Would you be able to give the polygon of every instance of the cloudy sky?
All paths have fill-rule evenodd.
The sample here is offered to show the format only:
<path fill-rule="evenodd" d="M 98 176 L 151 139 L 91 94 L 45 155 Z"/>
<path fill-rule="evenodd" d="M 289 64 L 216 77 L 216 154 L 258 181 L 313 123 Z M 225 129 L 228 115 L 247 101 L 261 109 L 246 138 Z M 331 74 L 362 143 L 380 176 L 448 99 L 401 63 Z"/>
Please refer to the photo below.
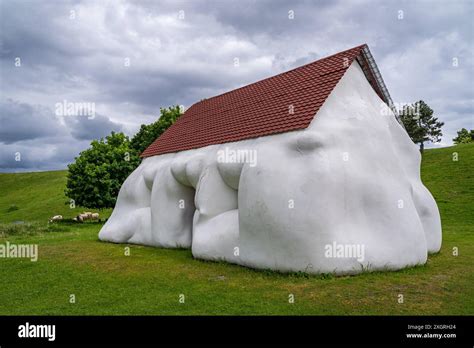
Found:
<path fill-rule="evenodd" d="M 133 135 L 142 123 L 151 123 L 156 119 L 160 108 L 178 104 L 188 107 L 201 99 L 212 96 L 364 43 L 369 45 L 395 103 L 406 103 L 424 99 L 444 123 L 442 142 L 436 146 L 448 146 L 459 128 L 473 128 L 474 72 L 473 54 L 474 48 L 474 1 L 369 1 L 361 0 L 329 1 L 266 1 L 262 0 L 214 1 L 12 1 L 0 0 L 0 172 L 64 169 L 80 151 L 88 147 L 91 140 L 104 136 L 114 130 Z M 69 116 L 57 107 L 71 102 L 83 112 L 93 105 L 94 115 Z M 234 58 L 239 58 L 239 67 L 234 66 Z"/>

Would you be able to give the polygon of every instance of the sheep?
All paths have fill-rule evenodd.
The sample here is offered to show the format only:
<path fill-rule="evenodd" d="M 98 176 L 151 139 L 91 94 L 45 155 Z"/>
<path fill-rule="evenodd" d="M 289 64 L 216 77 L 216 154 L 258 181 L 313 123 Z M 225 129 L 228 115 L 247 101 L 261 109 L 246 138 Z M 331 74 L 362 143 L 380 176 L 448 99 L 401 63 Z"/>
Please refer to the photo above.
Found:
<path fill-rule="evenodd" d="M 79 222 L 83 222 L 89 220 L 94 220 L 99 221 L 99 213 L 85 212 L 79 214 L 72 220 Z"/>
<path fill-rule="evenodd" d="M 79 222 L 83 222 L 88 219 L 88 215 L 84 213 L 81 213 L 77 215 L 73 220 Z"/>
<path fill-rule="evenodd" d="M 50 223 L 57 221 L 59 221 L 63 219 L 63 216 L 61 215 L 56 215 L 52 217 L 49 220 Z"/>

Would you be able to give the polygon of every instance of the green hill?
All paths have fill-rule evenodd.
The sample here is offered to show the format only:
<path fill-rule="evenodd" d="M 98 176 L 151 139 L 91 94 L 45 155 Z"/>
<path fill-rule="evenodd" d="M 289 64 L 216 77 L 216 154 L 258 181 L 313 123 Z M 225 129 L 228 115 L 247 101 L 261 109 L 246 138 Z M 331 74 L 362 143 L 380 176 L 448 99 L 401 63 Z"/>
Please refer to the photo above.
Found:
<path fill-rule="evenodd" d="M 64 218 L 72 218 L 86 209 L 78 207 L 71 209 L 69 200 L 64 194 L 67 171 L 52 171 L 48 172 L 20 173 L 9 174 L 0 173 L 0 223 L 6 223 L 18 221 L 33 222 L 47 222 L 49 218 L 55 215 L 63 215 Z M 110 216 L 110 210 L 106 210 L 102 212 L 105 216 Z"/>
<path fill-rule="evenodd" d="M 60 214 L 70 219 L 84 208 L 70 209 L 63 192 L 66 180 L 66 171 L 16 174 L 0 174 L 0 243 L 34 243 L 39 245 L 39 258 L 36 263 L 25 259 L 0 259 L 0 276 L 3 281 L 0 293 L 0 315 L 49 314 L 212 314 L 316 314 L 320 315 L 341 314 L 474 314 L 474 183 L 472 171 L 474 167 L 474 144 L 446 148 L 426 150 L 422 161 L 422 179 L 437 201 L 441 214 L 443 229 L 443 245 L 440 253 L 430 256 L 426 265 L 394 272 L 373 272 L 351 277 L 315 276 L 258 271 L 223 263 L 206 262 L 193 259 L 190 250 L 173 250 L 130 245 L 130 256 L 125 256 L 125 246 L 99 242 L 97 236 L 101 224 L 46 224 L 50 216 Z M 179 303 L 179 294 L 186 294 L 186 304 Z M 288 304 L 289 293 L 295 295 L 295 304 Z M 72 293 L 76 296 L 77 302 L 72 304 L 68 301 Z M 404 294 L 404 303 L 400 304 L 398 300 L 400 294 Z M 103 217 L 110 215 L 110 210 L 100 212 Z M 457 153 L 457 161 L 453 160 L 453 153 Z"/>
<path fill-rule="evenodd" d="M 473 232 L 474 222 L 474 144 L 462 144 L 457 146 L 438 149 L 427 150 L 423 156 L 422 167 L 422 180 L 436 199 L 444 225 L 465 225 L 467 230 L 470 225 L 470 232 Z"/>

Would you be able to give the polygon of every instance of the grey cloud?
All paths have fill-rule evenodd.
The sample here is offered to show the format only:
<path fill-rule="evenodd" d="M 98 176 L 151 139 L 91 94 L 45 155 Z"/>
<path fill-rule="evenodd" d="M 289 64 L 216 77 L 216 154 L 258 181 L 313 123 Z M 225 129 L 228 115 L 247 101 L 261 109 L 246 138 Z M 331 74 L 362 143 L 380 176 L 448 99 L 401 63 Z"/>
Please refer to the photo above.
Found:
<path fill-rule="evenodd" d="M 0 102 L 0 144 L 0 172 L 13 172 L 35 170 L 49 170 L 64 169 L 80 152 L 88 147 L 91 140 L 103 137 L 113 131 L 123 131 L 123 125 L 112 121 L 108 117 L 97 114 L 92 119 L 85 116 L 65 116 L 57 117 L 49 107 L 33 105 L 8 99 Z"/>
<path fill-rule="evenodd" d="M 108 135 L 112 131 L 118 132 L 122 131 L 122 125 L 117 123 L 112 122 L 109 118 L 101 115 L 96 115 L 94 116 L 65 116 L 64 120 L 70 131 L 72 136 L 78 140 L 88 140 L 99 139 Z"/>
<path fill-rule="evenodd" d="M 48 108 L 38 105 L 31 105 L 8 99 L 0 101 L 0 143 L 10 144 L 19 141 L 27 140 L 45 137 L 53 135 L 59 132 L 64 132 L 53 113 Z"/>
<path fill-rule="evenodd" d="M 56 138 L 37 139 L 14 143 L 0 146 L 0 172 L 16 172 L 46 170 L 56 170 L 65 169 L 68 163 L 70 163 L 79 152 L 87 147 L 89 143 L 88 141 L 71 141 L 70 137 L 63 136 Z"/>

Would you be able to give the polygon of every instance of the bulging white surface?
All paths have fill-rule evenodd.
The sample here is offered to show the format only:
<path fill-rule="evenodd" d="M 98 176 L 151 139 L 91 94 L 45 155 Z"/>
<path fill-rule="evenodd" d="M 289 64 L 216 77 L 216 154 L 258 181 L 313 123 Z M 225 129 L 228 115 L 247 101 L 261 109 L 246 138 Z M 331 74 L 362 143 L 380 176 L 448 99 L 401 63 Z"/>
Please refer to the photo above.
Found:
<path fill-rule="evenodd" d="M 438 252 L 441 245 L 441 227 L 439 214 L 435 201 L 420 179 L 420 154 L 393 115 L 383 116 L 383 103 L 370 86 L 358 64 L 353 63 L 307 129 L 248 140 L 146 158 L 122 185 L 113 214 L 98 234 L 101 240 L 119 243 L 133 243 L 163 247 L 191 247 L 194 257 L 211 260 L 223 260 L 251 267 L 283 271 L 328 272 L 339 274 L 356 273 L 366 270 L 397 269 L 426 262 L 428 252 Z M 238 162 L 239 156 L 231 157 L 240 150 L 253 151 L 252 161 Z M 224 163 L 220 156 L 225 153 L 227 157 Z"/>

